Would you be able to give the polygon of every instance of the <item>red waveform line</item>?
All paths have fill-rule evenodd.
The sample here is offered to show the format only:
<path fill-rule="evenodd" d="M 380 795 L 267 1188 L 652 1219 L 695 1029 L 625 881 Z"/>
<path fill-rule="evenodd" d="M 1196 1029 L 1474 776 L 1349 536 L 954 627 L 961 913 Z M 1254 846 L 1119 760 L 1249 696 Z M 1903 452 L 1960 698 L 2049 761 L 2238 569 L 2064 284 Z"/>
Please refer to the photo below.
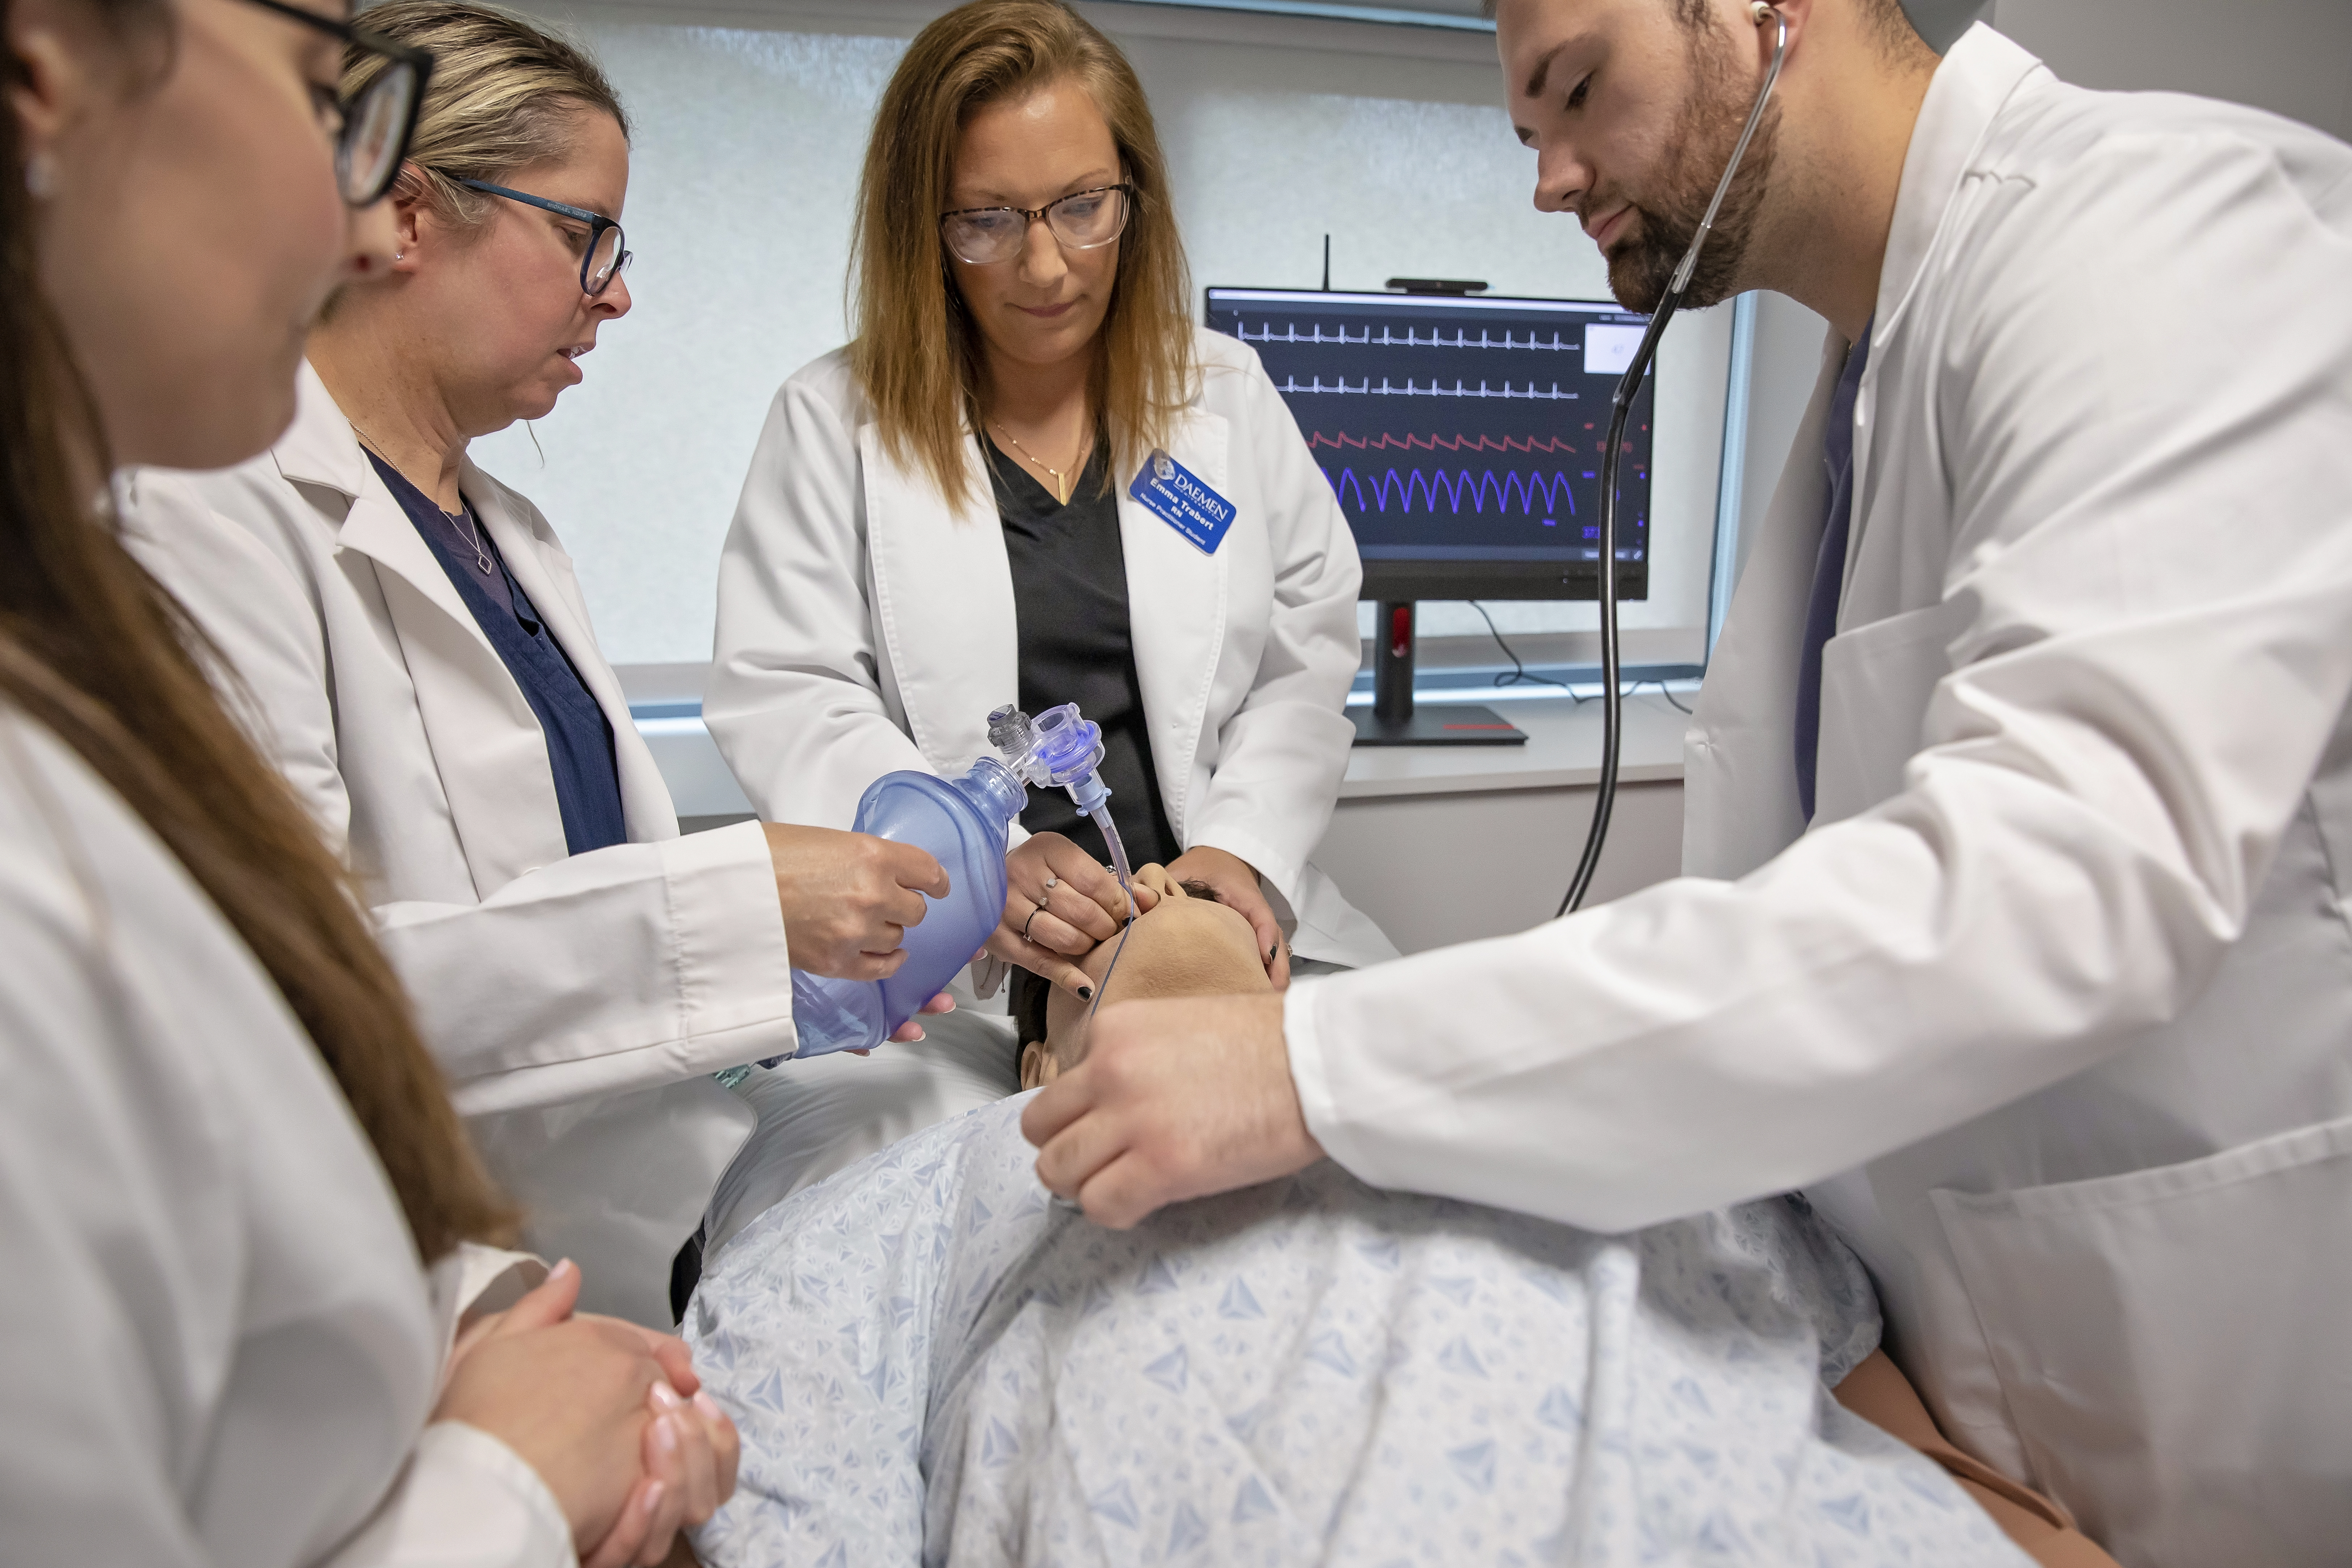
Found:
<path fill-rule="evenodd" d="M 1572 442 L 1553 438 L 1490 437 L 1484 435 L 1456 437 L 1381 435 L 1369 439 L 1340 434 L 1328 436 L 1317 431 L 1308 434 L 1310 450 L 1322 445 L 1339 448 L 1372 449 L 1391 448 L 1455 451 L 1537 452 L 1571 452 L 1577 449 Z"/>

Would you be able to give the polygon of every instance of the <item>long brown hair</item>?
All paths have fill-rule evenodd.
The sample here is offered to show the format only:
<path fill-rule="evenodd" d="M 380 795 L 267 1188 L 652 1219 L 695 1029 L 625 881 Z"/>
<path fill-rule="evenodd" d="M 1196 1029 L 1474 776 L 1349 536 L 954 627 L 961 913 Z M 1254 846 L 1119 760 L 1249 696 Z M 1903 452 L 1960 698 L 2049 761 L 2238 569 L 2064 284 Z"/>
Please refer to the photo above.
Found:
<path fill-rule="evenodd" d="M 1164 439 L 1171 422 L 1196 391 L 1188 273 L 1150 104 L 1128 59 L 1107 37 L 1057 0 L 976 0 L 936 19 L 916 37 L 883 94 L 863 168 L 852 260 L 854 338 L 849 363 L 876 416 L 885 450 L 897 461 L 926 469 L 951 507 L 965 501 L 968 473 L 964 452 L 981 388 L 980 335 L 957 295 L 938 216 L 946 209 L 960 133 L 973 110 L 1066 79 L 1084 87 L 1110 130 L 1136 198 L 1120 247 L 1111 300 L 1097 341 L 1092 388 L 1096 426 L 1109 436 L 1121 470 Z"/>
<path fill-rule="evenodd" d="M 463 1240 L 510 1235 L 513 1215 L 484 1174 L 388 962 L 373 939 L 354 889 L 290 790 L 231 721 L 199 667 L 211 652 L 184 612 L 123 549 L 110 506 L 92 480 L 110 468 L 99 416 L 40 290 L 17 116 L 0 109 L 0 699 L 48 728 L 112 788 L 171 850 L 271 976 L 335 1079 L 389 1179 L 422 1258 L 432 1261 Z M 118 26 L 167 27 L 167 9 L 148 0 L 92 0 L 93 9 Z"/>

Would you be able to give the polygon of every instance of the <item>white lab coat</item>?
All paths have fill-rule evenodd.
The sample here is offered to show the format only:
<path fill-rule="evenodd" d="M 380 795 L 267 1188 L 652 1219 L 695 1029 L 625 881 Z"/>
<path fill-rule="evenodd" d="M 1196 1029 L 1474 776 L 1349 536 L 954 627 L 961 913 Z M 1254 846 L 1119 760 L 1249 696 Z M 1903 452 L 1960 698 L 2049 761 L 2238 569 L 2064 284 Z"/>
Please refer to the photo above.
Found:
<path fill-rule="evenodd" d="M 1453 1194 L 1612 1229 L 1802 1185 L 1869 1263 L 1885 1300 L 1893 1350 L 1961 1446 L 2062 1500 L 2128 1565 L 2341 1563 L 2352 1510 L 2352 150 L 2305 128 L 2226 104 L 2070 89 L 2001 36 L 1977 26 L 1942 61 L 1908 147 L 1855 414 L 1856 500 L 1839 623 L 1824 660 L 1817 820 L 1801 822 L 1790 760 L 1797 659 L 1824 502 L 1821 449 L 1834 353 L 1727 621 L 1687 743 L 1685 877 L 1560 923 L 1292 990 L 1286 1032 L 1309 1126 L 1333 1155 L 1369 1182 Z"/>
<path fill-rule="evenodd" d="M 297 420 L 270 453 L 217 475 L 139 473 L 124 508 L 132 547 L 215 642 L 236 679 L 226 684 L 259 741 L 360 875 L 386 946 L 492 1168 L 528 1206 L 533 1248 L 583 1264 L 584 1301 L 666 1327 L 669 1258 L 695 1227 L 716 1179 L 752 1124 L 749 1109 L 708 1079 L 710 1071 L 793 1049 L 789 963 L 771 860 L 756 823 L 681 837 L 667 792 L 595 640 L 569 558 L 535 507 L 468 461 L 461 490 L 610 721 L 630 843 L 569 856 L 541 724 L 429 547 L 377 475 L 320 380 L 304 366 Z"/>
<path fill-rule="evenodd" d="M 986 714 L 1018 699 L 1017 620 L 1007 554 L 976 444 L 967 443 L 968 494 L 961 512 L 952 511 L 928 478 L 890 459 L 841 352 L 807 365 L 782 385 L 768 415 L 721 561 L 714 663 L 704 702 L 705 723 L 762 816 L 847 827 L 866 786 L 893 769 L 958 773 L 988 748 Z M 1170 454 L 1239 508 L 1214 555 L 1200 549 L 1118 488 L 1134 651 L 1161 800 L 1181 845 L 1223 847 L 1256 868 L 1280 915 L 1295 917 L 1297 954 L 1358 967 L 1393 957 L 1396 950 L 1307 858 L 1328 826 L 1354 735 L 1341 707 L 1360 659 L 1354 616 L 1361 568 L 1343 515 L 1253 351 L 1223 334 L 1198 333 L 1202 389 L 1168 438 Z"/>
<path fill-rule="evenodd" d="M 444 1260 L 427 1282 L 391 1189 L 334 1081 L 270 980 L 173 858 L 107 786 L 47 730 L 0 707 L 0 1559 L 12 1563 L 477 1568 L 563 1568 L 574 1560 L 562 1510 L 532 1469 L 496 1438 L 452 1422 L 425 1426 L 460 1307 L 499 1305 L 540 1275 L 534 1261 L 469 1247 Z"/>

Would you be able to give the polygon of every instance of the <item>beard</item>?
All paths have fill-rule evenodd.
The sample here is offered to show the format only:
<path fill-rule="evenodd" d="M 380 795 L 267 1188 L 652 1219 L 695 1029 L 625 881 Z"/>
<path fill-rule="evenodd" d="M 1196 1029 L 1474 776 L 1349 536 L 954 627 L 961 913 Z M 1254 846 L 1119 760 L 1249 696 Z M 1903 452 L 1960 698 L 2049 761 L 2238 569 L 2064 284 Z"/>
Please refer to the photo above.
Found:
<path fill-rule="evenodd" d="M 1676 114 L 1668 157 L 1657 177 L 1656 194 L 1633 203 L 1636 211 L 1625 235 L 1606 258 L 1612 293 L 1625 309 L 1646 315 L 1656 311 L 1701 222 L 1753 105 L 1752 90 L 1738 79 L 1733 49 L 1718 47 L 1722 37 L 1711 30 L 1692 37 L 1693 86 Z M 1697 309 L 1718 303 L 1738 291 L 1738 279 L 1774 164 L 1780 106 L 1776 100 L 1769 105 L 1725 197 L 1682 301 Z"/>

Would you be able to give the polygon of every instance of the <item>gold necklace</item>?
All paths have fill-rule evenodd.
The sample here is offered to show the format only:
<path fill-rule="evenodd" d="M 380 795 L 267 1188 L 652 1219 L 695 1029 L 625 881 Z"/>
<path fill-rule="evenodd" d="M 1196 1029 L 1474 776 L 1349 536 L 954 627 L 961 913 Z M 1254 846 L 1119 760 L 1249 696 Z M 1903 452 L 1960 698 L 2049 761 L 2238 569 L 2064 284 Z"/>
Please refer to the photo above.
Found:
<path fill-rule="evenodd" d="M 1066 504 L 1075 488 L 1075 479 L 1068 471 L 1050 466 L 1036 457 L 1000 422 L 994 426 L 1017 448 L 1024 458 L 1053 478 L 1057 485 L 1053 492 L 1058 504 Z M 1082 473 L 1084 458 L 1091 449 L 1091 444 L 1084 441 L 1082 434 L 1079 459 L 1076 460 Z"/>
<path fill-rule="evenodd" d="M 449 525 L 474 552 L 478 569 L 486 577 L 495 574 L 496 564 L 487 547 L 479 524 L 465 506 L 461 495 L 461 509 L 455 515 L 433 502 Z M 354 423 L 351 426 L 364 447 L 397 471 L 398 465 L 383 453 L 380 444 Z"/>

